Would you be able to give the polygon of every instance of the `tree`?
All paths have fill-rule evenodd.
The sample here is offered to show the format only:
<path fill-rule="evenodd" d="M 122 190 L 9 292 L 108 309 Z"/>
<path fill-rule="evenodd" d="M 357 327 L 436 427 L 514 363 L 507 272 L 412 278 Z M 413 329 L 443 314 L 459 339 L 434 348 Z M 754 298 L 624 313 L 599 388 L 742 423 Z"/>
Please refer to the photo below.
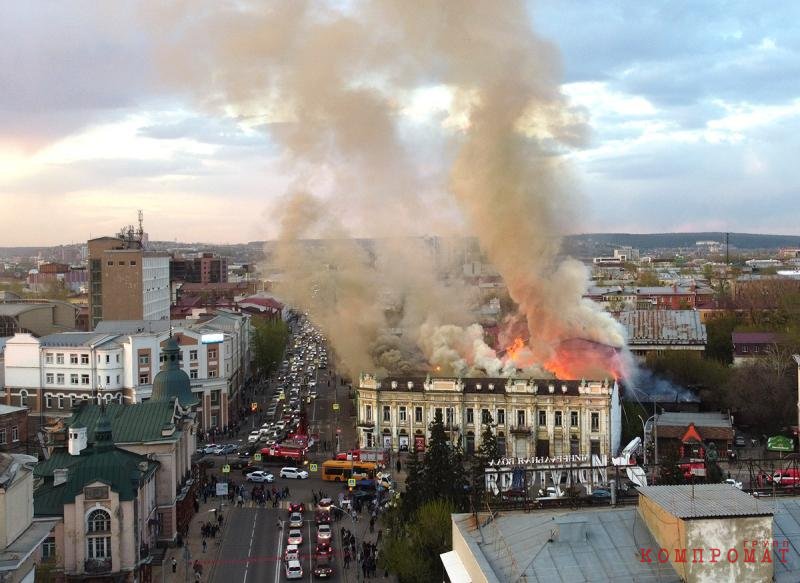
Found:
<path fill-rule="evenodd" d="M 769 435 L 787 426 L 796 424 L 796 409 L 786 404 L 795 402 L 797 388 L 795 382 L 796 368 L 792 367 L 784 372 L 771 368 L 763 361 L 736 367 L 725 387 L 725 403 L 733 412 L 739 423 L 751 425 L 755 431 Z"/>
<path fill-rule="evenodd" d="M 645 287 L 654 287 L 659 285 L 660 281 L 657 273 L 653 271 L 649 270 L 640 270 L 638 273 L 637 279 L 636 281 L 637 285 Z"/>
<path fill-rule="evenodd" d="M 423 465 L 415 448 L 413 452 L 406 463 L 406 471 L 407 475 L 405 483 L 405 491 L 402 496 L 401 501 L 401 507 L 404 518 L 407 519 L 422 505 L 427 496 L 424 469 Z"/>
<path fill-rule="evenodd" d="M 494 425 L 492 416 L 487 411 L 487 417 L 483 419 L 481 439 L 476 455 L 472 458 L 470 466 L 471 482 L 471 501 L 472 511 L 481 511 L 483 504 L 483 498 L 485 494 L 485 473 L 490 461 L 500 459 L 500 455 L 497 440 L 493 430 Z"/>
<path fill-rule="evenodd" d="M 452 536 L 451 515 L 458 510 L 449 500 L 433 500 L 426 503 L 416 510 L 409 521 L 391 520 L 392 526 L 380 554 L 380 567 L 388 570 L 396 575 L 400 583 L 416 583 L 422 581 L 444 581 L 446 575 L 439 555 L 452 549 Z"/>
<path fill-rule="evenodd" d="M 706 322 L 707 338 L 706 357 L 717 361 L 725 365 L 730 365 L 733 361 L 733 355 L 732 334 L 738 322 L 738 319 L 735 314 L 731 313 L 720 317 L 714 318 Z"/>
<path fill-rule="evenodd" d="M 253 331 L 254 339 L 253 343 L 255 364 L 261 375 L 267 375 L 271 373 L 282 359 L 288 339 L 288 327 L 282 320 L 273 320 L 253 319 Z"/>

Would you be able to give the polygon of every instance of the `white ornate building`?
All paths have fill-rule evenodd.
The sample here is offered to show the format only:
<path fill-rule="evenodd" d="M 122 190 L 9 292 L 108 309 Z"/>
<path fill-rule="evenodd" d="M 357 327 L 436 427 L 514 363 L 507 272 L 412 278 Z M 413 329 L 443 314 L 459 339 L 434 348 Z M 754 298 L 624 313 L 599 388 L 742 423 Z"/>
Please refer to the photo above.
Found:
<path fill-rule="evenodd" d="M 520 457 L 577 454 L 615 454 L 620 445 L 621 425 L 619 387 L 616 381 L 564 381 L 552 379 L 393 377 L 379 380 L 366 372 L 361 375 L 357 396 L 357 428 L 360 447 L 384 447 L 404 451 L 414 447 L 423 451 L 430 434 L 428 428 L 439 408 L 447 431 L 453 440 L 460 439 L 468 456 L 479 447 L 483 419 L 490 413 L 501 450 L 508 456 Z"/>

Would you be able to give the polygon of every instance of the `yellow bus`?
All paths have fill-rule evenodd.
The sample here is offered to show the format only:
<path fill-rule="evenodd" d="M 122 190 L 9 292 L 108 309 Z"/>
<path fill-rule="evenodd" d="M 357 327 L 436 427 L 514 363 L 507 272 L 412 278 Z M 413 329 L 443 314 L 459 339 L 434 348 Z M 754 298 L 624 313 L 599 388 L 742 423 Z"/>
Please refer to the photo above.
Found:
<path fill-rule="evenodd" d="M 361 479 L 374 478 L 377 468 L 376 463 L 339 460 L 328 460 L 322 463 L 322 479 L 326 481 L 333 481 L 344 482 L 350 478 Z"/>

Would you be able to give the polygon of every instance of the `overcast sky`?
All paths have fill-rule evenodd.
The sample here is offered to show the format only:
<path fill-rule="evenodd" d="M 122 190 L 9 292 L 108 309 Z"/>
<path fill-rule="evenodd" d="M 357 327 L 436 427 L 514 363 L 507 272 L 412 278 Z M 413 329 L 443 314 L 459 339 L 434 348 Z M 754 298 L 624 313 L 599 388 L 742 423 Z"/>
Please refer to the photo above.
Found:
<path fill-rule="evenodd" d="M 531 28 L 560 48 L 563 70 L 562 91 L 588 116 L 591 133 L 587 145 L 568 154 L 582 201 L 581 230 L 651 232 L 713 230 L 797 234 L 800 222 L 797 162 L 800 140 L 800 2 L 634 2 L 549 0 L 531 4 Z M 160 79 L 153 47 L 136 11 L 117 2 L 103 13 L 95 2 L 1 2 L 0 33 L 5 48 L 0 54 L 0 246 L 77 242 L 113 232 L 136 219 L 136 209 L 143 209 L 150 238 L 216 242 L 243 242 L 275 236 L 273 208 L 289 182 L 268 131 L 235 118 L 211 115 Z"/>

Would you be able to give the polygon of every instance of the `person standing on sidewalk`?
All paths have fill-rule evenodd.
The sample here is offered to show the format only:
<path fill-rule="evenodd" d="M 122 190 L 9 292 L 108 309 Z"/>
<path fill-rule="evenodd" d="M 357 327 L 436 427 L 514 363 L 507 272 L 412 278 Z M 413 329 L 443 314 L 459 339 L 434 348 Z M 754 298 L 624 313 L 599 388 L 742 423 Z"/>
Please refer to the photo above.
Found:
<path fill-rule="evenodd" d="M 171 559 L 172 574 L 176 573 L 177 565 L 177 561 L 175 557 L 173 556 Z"/>

